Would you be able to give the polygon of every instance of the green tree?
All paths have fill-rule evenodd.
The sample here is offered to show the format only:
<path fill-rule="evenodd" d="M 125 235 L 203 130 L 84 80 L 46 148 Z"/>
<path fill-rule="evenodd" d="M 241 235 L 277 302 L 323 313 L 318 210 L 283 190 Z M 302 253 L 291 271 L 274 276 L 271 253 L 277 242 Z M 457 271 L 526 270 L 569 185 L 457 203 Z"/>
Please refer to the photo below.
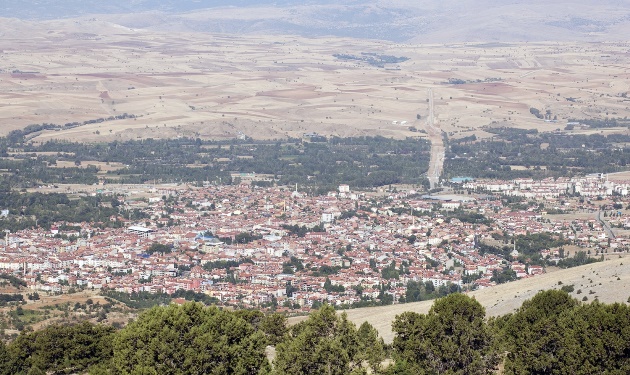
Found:
<path fill-rule="evenodd" d="M 198 303 L 187 303 L 181 306 L 155 307 L 142 314 L 138 319 L 119 332 L 114 341 L 113 367 L 120 374 L 157 374 L 161 375 L 208 374 L 259 374 L 268 372 L 269 365 L 265 356 L 265 338 L 263 334 L 255 331 L 254 327 L 241 318 L 229 312 L 222 311 L 215 307 L 205 307 Z"/>
<path fill-rule="evenodd" d="M 630 307 L 621 304 L 605 305 L 597 302 L 582 305 L 563 291 L 550 290 L 538 293 L 535 297 L 525 303 L 514 313 L 496 320 L 494 324 L 501 336 L 502 347 L 508 352 L 505 363 L 505 374 L 590 374 L 599 373 L 622 374 L 630 374 Z"/>
<path fill-rule="evenodd" d="M 493 276 L 491 277 L 491 281 L 498 283 L 496 284 L 500 284 L 516 280 L 517 278 L 516 272 L 514 270 L 507 268 L 506 268 L 499 272 L 495 269 L 494 271 L 493 269 Z"/>
<path fill-rule="evenodd" d="M 160 253 L 164 254 L 167 253 L 171 253 L 172 251 L 172 246 L 162 244 L 155 242 L 146 250 L 147 254 Z"/>
<path fill-rule="evenodd" d="M 112 356 L 112 347 L 111 343 L 115 330 L 111 327 L 84 322 L 80 324 L 71 326 L 53 325 L 35 332 L 22 333 L 8 348 L 11 359 L 11 373 L 15 374 L 38 369 L 44 369 L 55 374 L 84 371 L 92 365 L 109 360 Z"/>
<path fill-rule="evenodd" d="M 499 354 L 493 345 L 494 339 L 485 321 L 485 310 L 478 302 L 462 294 L 452 294 L 436 301 L 427 315 L 410 312 L 406 312 L 396 317 L 392 327 L 396 335 L 393 345 L 395 351 L 394 356 L 397 361 L 406 363 L 406 369 L 398 369 L 405 374 L 403 370 L 418 374 L 488 374 L 492 373 L 499 361 Z"/>
<path fill-rule="evenodd" d="M 389 266 L 383 268 L 381 272 L 381 275 L 383 279 L 399 279 L 399 275 L 400 273 L 396 268 L 396 263 L 394 259 Z"/>
<path fill-rule="evenodd" d="M 357 332 L 359 348 L 356 361 L 359 362 L 363 361 L 369 365 L 373 373 L 379 373 L 381 370 L 381 364 L 385 358 L 385 345 L 382 338 L 378 337 L 378 331 L 371 325 L 367 322 L 363 322 Z"/>
<path fill-rule="evenodd" d="M 610 305 L 605 305 L 598 302 L 588 304 L 576 306 L 573 310 L 561 313 L 560 323 L 564 332 L 566 332 L 563 342 L 563 350 L 559 353 L 564 373 L 580 374 L 609 373 L 630 374 L 630 309 L 627 305 L 618 303 Z"/>
<path fill-rule="evenodd" d="M 233 314 L 251 324 L 255 329 L 259 329 L 261 323 L 265 317 L 265 314 L 259 310 L 247 309 L 241 309 L 233 312 Z"/>
<path fill-rule="evenodd" d="M 294 326 L 284 342 L 278 344 L 274 370 L 276 375 L 294 375 L 311 374 L 334 375 L 361 374 L 366 373 L 362 363 L 365 357 L 360 351 L 360 345 L 356 327 L 353 323 L 349 322 L 345 314 L 338 316 L 333 308 L 329 305 L 323 305 L 319 310 L 310 315 L 309 319 Z"/>
<path fill-rule="evenodd" d="M 11 369 L 11 364 L 12 360 L 11 359 L 10 354 L 6 346 L 2 340 L 0 340 L 0 375 L 8 375 L 12 374 Z"/>
<path fill-rule="evenodd" d="M 266 335 L 267 341 L 269 345 L 276 345 L 282 341 L 287 333 L 287 319 L 285 315 L 277 313 L 273 313 L 264 317 L 261 322 L 260 326 L 260 330 Z"/>
<path fill-rule="evenodd" d="M 497 325 L 501 330 L 502 345 L 508 352 L 505 367 L 507 373 L 546 373 L 557 367 L 558 359 L 556 349 L 560 344 L 564 333 L 560 329 L 558 317 L 564 310 L 571 310 L 578 305 L 578 301 L 570 297 L 566 292 L 553 290 L 538 293 L 533 299 L 527 301 L 513 314 L 497 321 Z"/>
<path fill-rule="evenodd" d="M 46 375 L 46 372 L 45 372 L 38 367 L 37 366 L 33 366 L 35 367 L 32 367 L 28 370 L 27 375 Z"/>

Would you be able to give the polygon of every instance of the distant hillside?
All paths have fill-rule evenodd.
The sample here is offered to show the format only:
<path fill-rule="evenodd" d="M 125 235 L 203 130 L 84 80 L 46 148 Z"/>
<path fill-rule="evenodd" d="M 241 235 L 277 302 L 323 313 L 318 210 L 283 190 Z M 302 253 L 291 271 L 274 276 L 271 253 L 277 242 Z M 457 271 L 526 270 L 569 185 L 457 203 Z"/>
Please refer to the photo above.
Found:
<path fill-rule="evenodd" d="M 630 39 L 630 2 L 607 0 L 562 0 L 551 2 L 540 0 L 519 1 L 515 0 L 447 0 L 438 2 L 431 0 L 411 0 L 371 1 L 363 0 L 334 2 L 329 0 L 303 1 L 240 0 L 234 1 L 214 0 L 180 1 L 135 0 L 129 1 L 115 0 L 104 2 L 100 1 L 6 0 L 0 8 L 0 17 L 40 20 L 98 15 L 102 19 L 131 28 L 146 28 L 154 30 L 214 32 L 245 34 L 292 34 L 304 36 L 335 36 L 389 40 L 399 42 L 439 43 L 491 41 L 498 42 L 525 41 L 613 41 Z"/>

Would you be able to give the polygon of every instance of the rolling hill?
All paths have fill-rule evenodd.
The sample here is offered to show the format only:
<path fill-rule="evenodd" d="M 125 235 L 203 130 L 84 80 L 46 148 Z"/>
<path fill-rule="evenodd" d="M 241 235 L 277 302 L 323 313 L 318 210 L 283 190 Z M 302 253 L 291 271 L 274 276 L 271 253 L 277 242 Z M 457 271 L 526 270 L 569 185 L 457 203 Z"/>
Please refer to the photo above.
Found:
<path fill-rule="evenodd" d="M 378 39 L 400 42 L 422 43 L 545 41 L 616 41 L 630 39 L 630 3 L 612 0 L 562 0 L 550 3 L 546 1 L 493 0 L 435 1 L 428 0 L 412 1 L 408 0 L 374 1 L 361 0 L 336 2 L 326 0 L 308 1 L 252 1 L 248 0 L 236 1 L 209 0 L 189 1 L 117 0 L 105 2 L 97 1 L 7 0 L 0 8 L 0 17 L 34 20 L 94 16 L 112 23 L 131 28 L 143 28 L 159 31 L 213 32 L 243 34 L 289 34 L 309 37 L 330 36 Z"/>

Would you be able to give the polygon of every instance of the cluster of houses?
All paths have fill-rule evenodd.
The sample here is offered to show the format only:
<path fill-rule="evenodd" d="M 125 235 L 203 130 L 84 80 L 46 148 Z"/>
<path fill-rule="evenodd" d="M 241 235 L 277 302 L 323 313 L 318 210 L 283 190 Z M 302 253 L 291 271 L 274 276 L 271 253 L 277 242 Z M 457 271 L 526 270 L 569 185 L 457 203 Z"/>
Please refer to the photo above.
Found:
<path fill-rule="evenodd" d="M 231 186 L 210 186 L 204 187 L 176 186 L 100 192 L 118 197 L 122 214 L 111 217 L 123 228 L 108 228 L 92 223 L 60 223 L 51 230 L 37 229 L 7 234 L 0 249 L 0 271 L 20 273 L 30 289 L 53 293 L 60 293 L 83 288 L 133 292 L 172 293 L 180 289 L 206 293 L 224 304 L 252 307 L 275 305 L 307 310 L 315 304 L 325 301 L 339 305 L 355 303 L 388 295 L 395 303 L 405 299 L 407 282 L 414 281 L 431 284 L 436 288 L 482 288 L 494 285 L 493 275 L 510 267 L 520 278 L 533 277 L 544 272 L 543 266 L 518 261 L 518 248 L 510 261 L 500 255 L 478 252 L 479 241 L 491 241 L 494 234 L 520 234 L 545 232 L 560 236 L 579 246 L 597 251 L 620 251 L 630 246 L 624 238 L 610 236 L 597 217 L 582 219 L 556 219 L 537 206 L 515 212 L 497 199 L 450 196 L 441 200 L 421 196 L 414 190 L 384 194 L 352 192 L 347 184 L 325 196 L 309 196 L 292 188 L 273 187 L 265 188 L 242 184 Z M 478 213 L 488 218 L 492 224 L 469 223 L 448 215 L 455 210 Z M 550 197 L 547 206 L 556 204 L 571 210 L 585 209 L 586 204 L 569 197 L 563 201 Z M 123 213 L 131 209 L 141 209 L 148 217 L 140 221 L 129 220 Z M 561 257 L 558 249 L 540 249 L 541 255 L 551 260 Z M 513 187 L 534 189 L 539 182 L 513 181 Z M 565 191 L 574 181 L 563 181 Z M 154 251 L 156 243 L 163 245 L 160 251 Z M 62 232 L 62 228 L 79 228 Z"/>
<path fill-rule="evenodd" d="M 518 196 L 528 198 L 556 198 L 570 194 L 579 195 L 583 197 L 605 197 L 614 195 L 621 196 L 627 196 L 630 185 L 630 181 L 619 182 L 609 181 L 607 175 L 601 174 L 592 176 L 568 178 L 561 177 L 556 179 L 550 178 L 540 180 L 526 179 L 516 179 L 507 181 L 491 180 L 466 181 L 463 185 L 464 188 L 474 190 L 480 190 L 512 196 Z"/>

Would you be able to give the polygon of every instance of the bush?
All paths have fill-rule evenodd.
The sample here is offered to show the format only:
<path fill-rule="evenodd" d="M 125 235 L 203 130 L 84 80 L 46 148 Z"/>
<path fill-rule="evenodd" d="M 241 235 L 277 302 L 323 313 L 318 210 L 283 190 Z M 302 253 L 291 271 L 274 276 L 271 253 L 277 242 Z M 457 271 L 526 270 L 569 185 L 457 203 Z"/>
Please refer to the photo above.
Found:
<path fill-rule="evenodd" d="M 574 285 L 565 285 L 561 287 L 561 290 L 568 293 L 572 293 L 574 290 Z"/>

